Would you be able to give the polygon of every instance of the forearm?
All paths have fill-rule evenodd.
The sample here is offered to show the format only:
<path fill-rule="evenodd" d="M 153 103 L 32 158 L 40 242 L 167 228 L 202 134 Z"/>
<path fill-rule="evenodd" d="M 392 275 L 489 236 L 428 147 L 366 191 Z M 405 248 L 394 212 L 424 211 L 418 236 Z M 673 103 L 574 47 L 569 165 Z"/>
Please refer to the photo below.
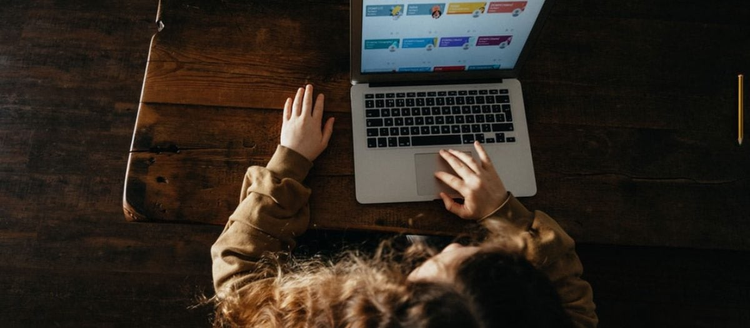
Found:
<path fill-rule="evenodd" d="M 546 214 L 540 211 L 530 212 L 516 199 L 511 195 L 505 205 L 481 223 L 488 233 L 488 238 L 490 242 L 494 240 L 515 243 L 519 245 L 524 256 L 528 261 L 547 276 L 560 295 L 563 307 L 570 316 L 574 324 L 578 327 L 595 327 L 598 321 L 593 300 L 593 293 L 590 285 L 580 278 L 583 271 L 582 265 L 575 251 L 575 244 L 572 238 L 560 227 L 558 223 Z"/>
<path fill-rule="evenodd" d="M 301 184 L 312 166 L 311 162 L 299 154 L 280 145 L 266 167 L 251 166 L 245 174 L 239 205 L 230 217 L 224 230 L 211 249 L 214 285 L 218 295 L 225 289 L 234 287 L 247 281 L 263 277 L 265 273 L 258 270 L 258 262 L 265 253 L 274 252 L 291 251 L 295 245 L 294 238 L 305 232 L 309 222 L 309 213 L 308 202 L 310 190 Z"/>

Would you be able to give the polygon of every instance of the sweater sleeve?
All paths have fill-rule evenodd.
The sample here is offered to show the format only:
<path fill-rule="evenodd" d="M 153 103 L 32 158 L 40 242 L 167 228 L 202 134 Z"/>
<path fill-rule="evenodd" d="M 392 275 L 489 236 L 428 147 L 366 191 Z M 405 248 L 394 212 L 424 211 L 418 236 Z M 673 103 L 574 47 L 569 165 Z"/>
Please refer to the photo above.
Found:
<path fill-rule="evenodd" d="M 575 244 L 572 238 L 560 227 L 558 223 L 542 211 L 529 212 L 513 195 L 509 195 L 508 201 L 493 214 L 480 222 L 488 232 L 488 240 L 512 240 L 521 245 L 522 252 L 528 261 L 547 276 L 561 297 L 563 308 L 570 317 L 576 327 L 596 327 L 598 323 L 598 318 L 595 312 L 595 305 L 593 301 L 593 292 L 590 284 L 580 277 L 583 272 L 583 266 L 575 250 Z"/>
<path fill-rule="evenodd" d="M 211 248 L 213 280 L 217 296 L 221 298 L 225 292 L 266 276 L 271 272 L 258 272 L 258 262 L 264 254 L 292 250 L 296 244 L 294 238 L 306 232 L 309 221 L 309 212 L 308 201 L 311 191 L 302 184 L 312 166 L 311 162 L 297 152 L 279 145 L 266 167 L 253 166 L 248 169 L 244 177 L 240 198 L 240 203 L 229 219 L 222 233 Z"/>

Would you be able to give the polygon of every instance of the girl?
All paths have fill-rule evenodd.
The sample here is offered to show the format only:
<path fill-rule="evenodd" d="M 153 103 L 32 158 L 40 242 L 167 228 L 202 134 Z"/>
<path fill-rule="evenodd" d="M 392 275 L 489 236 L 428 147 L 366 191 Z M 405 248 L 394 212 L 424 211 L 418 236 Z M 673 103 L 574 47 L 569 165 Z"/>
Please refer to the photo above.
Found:
<path fill-rule="evenodd" d="M 447 210 L 464 219 L 477 221 L 482 241 L 469 246 L 452 243 L 438 253 L 419 243 L 402 252 L 396 251 L 384 244 L 371 258 L 348 252 L 331 264 L 320 260 L 290 261 L 286 256 L 295 246 L 295 238 L 306 231 L 309 221 L 308 199 L 311 191 L 302 184 L 314 161 L 327 146 L 333 130 L 334 118 L 329 118 L 321 129 L 325 96 L 319 94 L 313 107 L 313 87 L 309 85 L 298 90 L 294 99 L 288 98 L 284 106 L 280 145 L 266 167 L 251 166 L 245 175 L 239 205 L 211 250 L 217 311 L 216 326 L 287 327 L 594 327 L 598 324 L 590 285 L 580 278 L 582 266 L 574 248 L 574 242 L 552 218 L 540 211 L 530 212 L 506 190 L 481 145 L 474 143 L 480 162 L 460 151 L 441 150 L 440 154 L 457 173 L 436 172 L 435 176 L 460 193 L 464 199 L 462 204 L 444 194 L 440 194 Z"/>

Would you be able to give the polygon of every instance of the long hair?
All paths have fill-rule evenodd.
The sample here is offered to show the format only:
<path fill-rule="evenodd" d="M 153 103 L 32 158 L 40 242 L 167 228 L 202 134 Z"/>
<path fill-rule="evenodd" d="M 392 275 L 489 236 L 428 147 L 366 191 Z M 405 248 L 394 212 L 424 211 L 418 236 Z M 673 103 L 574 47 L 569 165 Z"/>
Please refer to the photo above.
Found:
<path fill-rule="evenodd" d="M 407 282 L 407 276 L 416 267 L 438 252 L 422 243 L 418 243 L 402 251 L 396 250 L 389 241 L 385 241 L 372 256 L 349 250 L 331 261 L 320 258 L 300 260 L 294 258 L 283 263 L 267 259 L 258 270 L 264 271 L 275 267 L 275 276 L 251 282 L 216 300 L 215 327 L 281 327 L 392 328 L 407 327 L 430 328 L 455 327 L 479 328 L 498 327 L 507 311 L 497 314 L 498 307 L 513 305 L 512 299 L 523 298 L 546 297 L 559 307 L 549 319 L 562 318 L 560 322 L 567 322 L 556 293 L 545 277 L 524 260 L 495 250 L 484 252 L 465 261 L 459 267 L 455 283 Z M 505 274 L 503 270 L 492 270 L 486 275 L 487 267 L 514 265 L 521 263 L 522 269 L 510 269 L 515 274 Z M 520 276 L 522 284 L 546 284 L 547 288 L 511 288 Z M 534 306 L 534 302 L 524 302 L 509 312 L 515 312 L 519 307 Z M 487 282 L 486 279 L 511 279 L 503 283 Z M 516 316 L 509 316 L 512 322 L 525 323 Z M 523 275 L 529 271 L 536 274 L 527 279 Z M 535 295 L 516 295 L 530 292 Z M 508 293 L 508 295 L 498 295 L 493 293 Z M 493 297 L 500 299 L 499 304 Z"/>

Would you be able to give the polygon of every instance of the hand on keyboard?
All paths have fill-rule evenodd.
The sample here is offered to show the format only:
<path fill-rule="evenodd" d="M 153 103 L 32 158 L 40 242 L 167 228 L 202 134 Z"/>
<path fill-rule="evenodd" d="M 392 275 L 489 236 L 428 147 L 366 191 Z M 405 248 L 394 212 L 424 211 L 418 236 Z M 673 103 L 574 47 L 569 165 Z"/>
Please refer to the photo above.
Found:
<path fill-rule="evenodd" d="M 321 125 L 324 108 L 324 98 L 323 94 L 319 94 L 313 108 L 313 86 L 308 84 L 305 89 L 299 88 L 294 100 L 288 97 L 284 106 L 283 118 L 283 122 L 281 130 L 281 145 L 291 149 L 306 157 L 308 160 L 313 161 L 327 148 L 333 129 L 334 118 L 329 118 L 326 122 L 325 126 L 321 129 Z"/>
<path fill-rule="evenodd" d="M 479 164 L 469 155 L 461 151 L 449 150 L 441 150 L 440 154 L 456 172 L 458 176 L 445 172 L 440 171 L 435 173 L 436 177 L 461 194 L 465 200 L 463 204 L 458 203 L 441 191 L 440 195 L 447 210 L 464 219 L 478 220 L 489 215 L 504 203 L 508 197 L 508 193 L 493 166 L 489 157 L 479 142 L 473 142 L 480 159 Z"/>

